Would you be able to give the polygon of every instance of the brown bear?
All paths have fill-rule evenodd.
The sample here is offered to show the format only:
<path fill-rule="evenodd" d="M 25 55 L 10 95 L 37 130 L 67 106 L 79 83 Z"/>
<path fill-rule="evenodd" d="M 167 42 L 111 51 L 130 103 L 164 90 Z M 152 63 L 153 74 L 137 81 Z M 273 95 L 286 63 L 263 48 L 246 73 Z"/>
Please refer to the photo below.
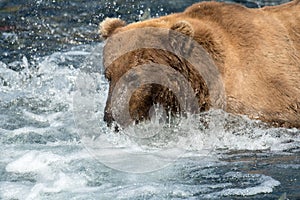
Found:
<path fill-rule="evenodd" d="M 189 82 L 198 104 L 199 111 L 206 111 L 213 108 L 221 108 L 230 113 L 245 115 L 252 119 L 258 119 L 275 126 L 294 127 L 300 128 L 300 0 L 295 0 L 286 4 L 256 9 L 250 9 L 241 5 L 216 2 L 205 2 L 197 3 L 189 7 L 183 12 L 147 20 L 126 25 L 124 21 L 114 18 L 107 18 L 100 25 L 99 31 L 102 37 L 107 40 L 104 49 L 104 56 L 105 76 L 111 82 L 106 106 L 104 119 L 109 124 L 117 117 L 113 115 L 113 104 L 122 104 L 122 101 L 112 97 L 114 90 L 119 87 L 118 82 L 125 74 L 134 69 L 134 73 L 130 75 L 133 80 L 146 78 L 150 75 L 144 74 L 146 65 L 158 79 L 155 83 L 145 82 L 139 85 L 131 95 L 128 108 L 130 116 L 133 120 L 138 121 L 149 118 L 149 112 L 154 104 L 159 104 L 172 113 L 178 113 L 182 108 L 178 95 L 165 85 L 161 84 L 166 77 L 163 72 L 153 66 L 160 64 L 178 72 Z M 224 91 L 224 99 L 219 100 L 210 87 L 203 75 L 197 71 L 189 60 L 176 55 L 176 50 L 171 52 L 166 49 L 161 49 L 146 47 L 124 52 L 116 57 L 112 56 L 126 47 L 133 45 L 142 47 L 151 34 L 156 35 L 159 42 L 161 32 L 155 30 L 165 29 L 170 38 L 170 31 L 175 31 L 187 37 L 181 39 L 174 37 L 167 42 L 171 46 L 179 51 L 183 48 L 188 51 L 194 41 L 202 47 L 208 54 L 212 61 L 208 66 L 214 65 L 220 75 Z M 109 39 L 126 32 L 131 32 L 124 38 L 123 36 L 110 42 Z M 137 31 L 143 28 L 152 28 L 150 32 L 141 34 Z M 175 89 L 181 81 L 175 81 L 173 84 Z M 206 55 L 197 53 L 196 57 Z M 168 80 L 172 86 L 172 77 Z M 121 82 L 130 85 L 130 82 Z M 190 93 L 190 90 L 183 90 Z M 139 69 L 143 65 L 143 70 Z"/>

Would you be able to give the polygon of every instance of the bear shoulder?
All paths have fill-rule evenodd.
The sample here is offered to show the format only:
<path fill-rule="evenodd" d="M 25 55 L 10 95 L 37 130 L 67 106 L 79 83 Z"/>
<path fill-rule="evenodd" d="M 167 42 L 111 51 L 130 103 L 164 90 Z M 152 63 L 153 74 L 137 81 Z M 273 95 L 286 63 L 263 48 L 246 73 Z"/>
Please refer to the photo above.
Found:
<path fill-rule="evenodd" d="M 240 4 L 232 3 L 230 4 L 222 2 L 217 2 L 211 1 L 213 2 L 202 2 L 194 4 L 191 6 L 185 9 L 184 13 L 191 15 L 194 17 L 201 17 L 199 18 L 206 17 L 214 17 L 218 18 L 221 14 L 231 14 L 236 12 L 234 11 L 241 11 L 245 12 L 251 10 Z"/>

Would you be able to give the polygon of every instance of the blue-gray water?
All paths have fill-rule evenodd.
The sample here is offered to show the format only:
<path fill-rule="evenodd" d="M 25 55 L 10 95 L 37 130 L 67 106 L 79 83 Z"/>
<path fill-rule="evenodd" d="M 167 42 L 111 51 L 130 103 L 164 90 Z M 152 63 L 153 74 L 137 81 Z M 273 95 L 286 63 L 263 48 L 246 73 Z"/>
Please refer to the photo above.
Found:
<path fill-rule="evenodd" d="M 218 110 L 209 112 L 200 117 L 208 122 L 209 127 L 201 127 L 193 117 L 183 119 L 175 126 L 162 126 L 155 121 L 131 128 L 124 133 L 115 133 L 109 130 L 102 120 L 108 85 L 102 74 L 101 51 L 103 44 L 97 36 L 97 25 L 105 17 L 121 17 L 129 22 L 138 20 L 145 10 L 150 10 L 151 16 L 155 17 L 182 10 L 195 1 L 174 0 L 169 2 L 124 0 L 112 1 L 84 1 L 80 0 L 68 1 L 54 0 L 50 1 L 40 0 L 31 1 L 1 0 L 0 5 L 0 151 L 0 199 L 179 199 L 277 199 L 285 194 L 288 199 L 300 199 L 300 130 L 268 128 L 259 122 L 242 117 L 233 116 Z M 97 138 L 91 141 L 106 141 L 105 145 L 100 142 L 101 151 L 96 155 L 92 153 L 89 141 L 80 134 L 81 122 L 85 120 L 84 115 L 78 115 L 78 106 L 85 103 L 78 95 L 78 79 L 86 74 L 95 84 L 94 114 L 99 121 L 96 126 L 85 129 L 86 135 L 95 134 L 88 132 L 97 130 Z M 129 136 L 133 133 L 160 133 L 150 143 Z M 250 7 L 278 4 L 278 1 L 238 1 Z M 148 160 L 137 159 L 136 155 L 143 155 L 144 159 L 160 160 L 164 165 L 158 167 L 142 165 Z M 170 144 L 181 150 L 179 155 L 164 151 Z M 141 169 L 156 169 L 146 173 L 127 173 L 135 167 Z M 123 154 L 127 156 L 115 166 Z M 123 166 L 129 162 L 130 166 Z"/>

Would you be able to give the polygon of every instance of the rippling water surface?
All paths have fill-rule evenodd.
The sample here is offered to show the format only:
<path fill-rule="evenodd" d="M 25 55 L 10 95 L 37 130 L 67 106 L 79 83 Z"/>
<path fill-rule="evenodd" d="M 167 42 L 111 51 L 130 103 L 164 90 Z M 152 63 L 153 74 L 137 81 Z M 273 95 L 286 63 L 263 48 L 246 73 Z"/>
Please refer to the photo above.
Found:
<path fill-rule="evenodd" d="M 103 44 L 97 35 L 97 23 L 107 16 L 123 17 L 126 21 L 136 21 L 146 12 L 155 17 L 181 10 L 196 1 L 129 1 L 125 0 L 113 1 L 56 1 L 11 1 L 1 0 L 0 5 L 0 131 L 0 199 L 227 199 L 300 199 L 300 130 L 296 129 L 270 128 L 257 121 L 252 121 L 242 116 L 233 116 L 218 110 L 211 111 L 200 116 L 190 116 L 186 119 L 181 119 L 175 124 L 161 124 L 156 120 L 130 128 L 119 133 L 115 133 L 106 127 L 102 119 L 108 88 L 108 84 L 102 75 L 101 52 Z M 85 128 L 82 123 L 89 117 L 83 113 L 78 114 L 79 107 L 86 105 L 86 101 L 79 92 L 78 81 L 83 78 L 93 82 L 93 119 L 98 121 Z M 239 1 L 250 8 L 280 3 L 273 1 Z M 134 134 L 153 135 L 151 138 L 132 137 Z M 206 126 L 201 126 L 198 119 L 206 121 Z"/>

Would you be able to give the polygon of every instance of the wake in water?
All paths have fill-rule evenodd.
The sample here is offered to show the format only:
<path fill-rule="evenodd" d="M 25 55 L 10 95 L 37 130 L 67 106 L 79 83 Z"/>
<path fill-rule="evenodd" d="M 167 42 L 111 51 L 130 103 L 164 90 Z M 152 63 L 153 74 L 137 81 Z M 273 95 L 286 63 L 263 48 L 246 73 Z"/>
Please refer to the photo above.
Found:
<path fill-rule="evenodd" d="M 258 121 L 252 121 L 243 116 L 235 116 L 220 110 L 213 110 L 206 113 L 175 119 L 172 123 L 162 120 L 160 109 L 154 110 L 153 117 L 150 121 L 127 128 L 117 133 L 107 127 L 103 120 L 103 113 L 108 90 L 108 85 L 102 74 L 101 49 L 103 44 L 80 46 L 65 52 L 60 52 L 44 57 L 38 57 L 29 61 L 25 56 L 21 61 L 10 63 L 0 63 L 0 84 L 1 90 L 0 113 L 0 198 L 7 199 L 159 199 L 240 198 L 271 199 L 278 198 L 282 193 L 289 191 L 291 198 L 299 196 L 299 175 L 300 129 L 271 128 Z M 85 80 L 86 85 L 92 82 L 91 90 L 81 93 L 77 79 Z"/>

